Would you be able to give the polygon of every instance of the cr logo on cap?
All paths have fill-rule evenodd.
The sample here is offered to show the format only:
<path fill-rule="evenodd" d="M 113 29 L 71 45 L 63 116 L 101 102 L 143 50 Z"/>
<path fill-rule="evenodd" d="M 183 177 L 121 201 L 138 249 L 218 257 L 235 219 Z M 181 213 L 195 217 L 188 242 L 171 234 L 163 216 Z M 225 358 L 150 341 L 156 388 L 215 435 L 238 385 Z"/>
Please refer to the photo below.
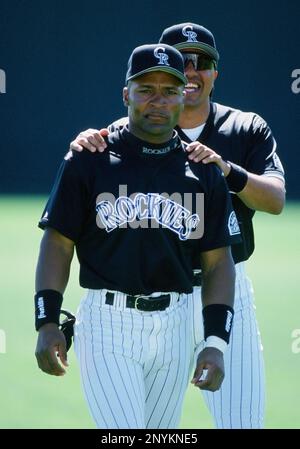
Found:
<path fill-rule="evenodd" d="M 187 42 L 198 42 L 197 39 L 197 33 L 193 31 L 193 27 L 189 25 L 183 28 L 182 31 L 183 36 L 188 37 Z"/>
<path fill-rule="evenodd" d="M 159 59 L 158 65 L 165 65 L 169 66 L 170 65 L 168 62 L 169 57 L 168 54 L 165 53 L 165 48 L 163 47 L 156 47 L 154 51 L 154 56 Z M 161 51 L 163 52 L 158 52 Z"/>

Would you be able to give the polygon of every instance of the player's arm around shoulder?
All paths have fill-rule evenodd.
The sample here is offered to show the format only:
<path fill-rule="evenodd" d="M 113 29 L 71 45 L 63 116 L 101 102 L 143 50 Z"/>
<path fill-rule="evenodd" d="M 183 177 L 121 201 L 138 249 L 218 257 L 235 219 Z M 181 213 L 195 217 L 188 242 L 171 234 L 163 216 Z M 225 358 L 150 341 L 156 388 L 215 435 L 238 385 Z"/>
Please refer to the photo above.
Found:
<path fill-rule="evenodd" d="M 105 140 L 109 133 L 113 132 L 124 127 L 128 122 L 128 117 L 122 117 L 111 124 L 106 128 L 102 128 L 99 130 L 90 128 L 86 130 L 79 133 L 76 137 L 70 144 L 70 150 L 80 152 L 86 149 L 92 152 L 103 152 L 107 148 L 107 144 Z"/>
<path fill-rule="evenodd" d="M 266 212 L 277 215 L 282 212 L 285 202 L 285 186 L 283 174 L 279 172 L 273 176 L 263 174 L 257 174 L 237 165 L 225 160 L 216 152 L 213 149 L 206 146 L 197 141 L 189 144 L 185 149 L 189 154 L 188 159 L 196 163 L 209 164 L 214 163 L 221 169 L 228 183 L 228 187 L 232 192 L 236 193 L 246 206 L 252 209 Z M 253 155 L 258 160 L 253 165 L 258 167 L 260 171 L 264 169 L 260 155 Z M 268 141 L 273 137 L 269 135 L 267 141 L 256 142 L 257 147 L 270 145 Z"/>
<path fill-rule="evenodd" d="M 194 141 L 187 145 L 186 150 L 188 154 L 188 159 L 193 162 L 198 163 L 202 162 L 204 165 L 214 163 L 221 169 L 226 177 L 229 172 L 230 168 L 226 161 L 224 161 L 220 155 L 213 149 L 197 141 Z"/>
<path fill-rule="evenodd" d="M 266 212 L 274 215 L 278 215 L 282 212 L 285 202 L 286 193 L 284 180 L 272 176 L 258 175 L 254 173 L 247 172 L 247 180 L 244 188 L 240 191 L 236 193 L 246 206 L 251 209 Z"/>
<path fill-rule="evenodd" d="M 90 128 L 90 129 L 80 132 L 76 137 L 70 144 L 70 150 L 80 152 L 86 149 L 93 153 L 98 151 L 102 152 L 106 149 L 107 145 L 104 138 L 109 134 L 109 130 L 107 128 L 103 128 L 99 130 Z"/>
<path fill-rule="evenodd" d="M 202 281 L 202 298 L 203 312 L 204 334 L 206 342 L 204 348 L 199 354 L 196 367 L 192 381 L 193 384 L 203 390 L 215 391 L 219 389 L 225 376 L 223 353 L 225 352 L 229 339 L 231 326 L 231 322 L 228 325 L 228 317 L 231 316 L 231 321 L 233 316 L 233 309 L 235 278 L 235 268 L 231 253 L 230 247 L 223 247 L 201 253 Z"/>
<path fill-rule="evenodd" d="M 63 333 L 59 330 L 58 324 L 54 318 L 52 321 L 52 316 L 59 315 L 60 307 L 55 304 L 56 297 L 62 295 L 66 287 L 68 281 L 71 263 L 74 251 L 74 242 L 52 228 L 48 227 L 45 231 L 41 242 L 40 249 L 36 271 L 36 292 L 39 297 L 39 291 L 42 298 L 45 295 L 43 306 L 43 310 L 36 311 L 36 318 L 39 322 L 37 346 L 35 354 L 39 368 L 46 373 L 51 375 L 60 376 L 65 374 L 65 370 L 62 366 L 68 366 L 67 361 L 66 341 Z M 61 364 L 58 362 L 59 357 Z"/>

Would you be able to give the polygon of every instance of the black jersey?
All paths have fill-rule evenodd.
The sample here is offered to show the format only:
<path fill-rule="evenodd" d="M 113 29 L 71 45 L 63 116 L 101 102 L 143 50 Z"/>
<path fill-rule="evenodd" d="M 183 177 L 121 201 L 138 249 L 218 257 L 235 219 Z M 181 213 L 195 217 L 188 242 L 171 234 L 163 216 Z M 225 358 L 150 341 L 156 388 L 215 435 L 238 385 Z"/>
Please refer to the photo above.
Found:
<path fill-rule="evenodd" d="M 108 135 L 108 147 L 106 152 L 93 154 L 88 151 L 69 153 L 61 165 L 55 184 L 39 224 L 40 228 L 51 227 L 75 242 L 77 254 L 80 264 L 80 285 L 87 288 L 116 290 L 133 295 L 172 291 L 191 293 L 193 281 L 193 260 L 202 251 L 228 246 L 239 238 L 239 231 L 224 178 L 216 165 L 206 166 L 189 162 L 183 146 L 176 132 L 171 141 L 161 145 L 150 145 L 134 136 L 125 128 Z M 201 213 L 201 199 L 204 199 L 203 208 Z M 204 223 L 204 234 L 200 231 Z"/>
<path fill-rule="evenodd" d="M 280 160 L 277 154 L 277 145 L 270 129 L 265 121 L 258 115 L 251 112 L 245 112 L 212 102 L 211 104 L 209 117 L 201 134 L 197 140 L 216 151 L 224 159 L 235 163 L 243 167 L 248 171 L 260 175 L 278 177 L 284 181 L 284 171 Z M 252 221 L 255 211 L 247 207 L 239 198 L 236 194 L 232 193 L 232 204 L 237 216 L 242 238 L 241 243 L 237 244 L 232 247 L 232 252 L 235 263 L 247 260 L 254 251 L 254 238 L 253 225 Z M 113 123 L 112 129 L 124 126 L 127 122 L 129 118 L 123 118 Z M 182 131 L 180 127 L 175 127 L 183 141 L 191 142 L 187 135 Z"/>

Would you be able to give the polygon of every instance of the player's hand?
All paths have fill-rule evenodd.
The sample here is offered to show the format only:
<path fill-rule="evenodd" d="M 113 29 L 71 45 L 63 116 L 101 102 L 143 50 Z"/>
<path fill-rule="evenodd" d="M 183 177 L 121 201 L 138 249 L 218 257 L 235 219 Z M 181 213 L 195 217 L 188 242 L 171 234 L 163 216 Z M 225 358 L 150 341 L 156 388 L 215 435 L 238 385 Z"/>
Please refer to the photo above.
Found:
<path fill-rule="evenodd" d="M 51 375 L 60 376 L 64 375 L 66 372 L 63 366 L 67 367 L 68 365 L 67 359 L 66 342 L 64 335 L 55 323 L 47 323 L 40 328 L 38 338 L 36 350 L 35 354 L 39 368 L 46 373 Z M 58 359 L 60 359 L 61 365 L 58 360 Z"/>
<path fill-rule="evenodd" d="M 85 131 L 80 133 L 70 144 L 70 150 L 81 152 L 84 148 L 92 152 L 96 152 L 97 151 L 102 152 L 106 149 L 107 145 L 104 139 L 109 133 L 108 129 L 104 128 L 99 130 L 93 129 L 89 129 Z"/>
<path fill-rule="evenodd" d="M 223 172 L 226 177 L 230 170 L 230 166 L 222 159 L 220 155 L 210 148 L 204 145 L 197 141 L 196 141 L 189 144 L 186 148 L 186 150 L 189 154 L 188 159 L 196 163 L 201 162 L 205 164 L 212 163 L 216 163 Z"/>
<path fill-rule="evenodd" d="M 197 364 L 192 381 L 191 382 L 196 386 L 203 390 L 208 390 L 213 392 L 218 390 L 221 385 L 225 375 L 223 355 L 221 351 L 217 349 L 212 347 L 208 347 L 201 351 L 198 357 Z"/>

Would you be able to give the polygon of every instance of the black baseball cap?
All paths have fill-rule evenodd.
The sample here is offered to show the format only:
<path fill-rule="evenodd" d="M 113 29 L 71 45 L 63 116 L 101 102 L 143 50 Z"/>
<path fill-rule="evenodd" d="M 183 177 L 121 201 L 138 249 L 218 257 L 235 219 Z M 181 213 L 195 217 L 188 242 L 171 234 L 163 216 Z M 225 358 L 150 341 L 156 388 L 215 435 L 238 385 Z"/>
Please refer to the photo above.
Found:
<path fill-rule="evenodd" d="M 183 24 L 178 24 L 165 29 L 160 38 L 159 43 L 167 44 L 172 46 L 181 51 L 193 51 L 198 50 L 208 55 L 217 62 L 219 59 L 219 54 L 217 50 L 213 34 L 206 28 L 200 25 L 192 23 L 181 23 Z"/>
<path fill-rule="evenodd" d="M 181 53 L 172 46 L 164 44 L 149 44 L 136 47 L 133 51 L 128 62 L 128 68 L 126 76 L 126 85 L 130 79 L 131 80 L 146 73 L 156 71 L 161 71 L 169 73 L 178 78 L 183 84 L 187 84 L 187 80 L 184 74 L 184 65 Z"/>

